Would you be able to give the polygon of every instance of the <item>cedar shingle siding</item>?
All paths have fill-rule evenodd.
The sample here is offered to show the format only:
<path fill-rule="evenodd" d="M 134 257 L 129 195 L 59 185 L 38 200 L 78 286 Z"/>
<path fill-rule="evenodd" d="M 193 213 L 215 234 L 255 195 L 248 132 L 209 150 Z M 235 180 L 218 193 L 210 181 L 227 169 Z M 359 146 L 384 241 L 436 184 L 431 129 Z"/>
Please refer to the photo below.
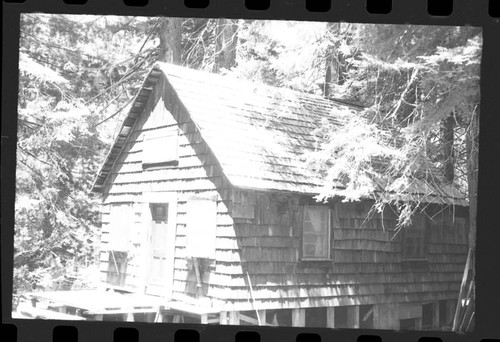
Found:
<path fill-rule="evenodd" d="M 450 187 L 434 196 L 428 197 L 430 215 L 440 211 L 448 204 L 456 204 L 455 219 L 451 210 L 444 210 L 434 221 L 423 219 L 425 251 L 417 260 L 404 260 L 404 232 L 395 234 L 396 216 L 389 210 L 366 221 L 371 202 L 343 203 L 337 200 L 325 205 L 330 213 L 329 260 L 302 260 L 304 205 L 316 205 L 311 196 L 321 185 L 321 177 L 302 166 L 303 154 L 314 149 L 314 131 L 324 119 L 336 124 L 335 111 L 357 111 L 358 108 L 326 100 L 321 97 L 231 80 L 219 76 L 159 63 L 148 76 L 94 185 L 94 190 L 103 194 L 102 244 L 105 248 L 109 238 L 109 207 L 114 203 L 129 203 L 134 216 L 129 231 L 129 247 L 124 287 L 131 291 L 144 292 L 146 241 L 145 206 L 149 204 L 142 194 L 167 192 L 175 194 L 174 211 L 176 215 L 173 285 L 172 298 L 180 300 L 185 297 L 200 298 L 215 305 L 227 305 L 224 310 L 251 311 L 248 277 L 253 289 L 253 297 L 260 309 L 280 309 L 369 305 L 379 305 L 370 317 L 376 327 L 398 327 L 385 322 L 398 305 L 453 300 L 457 297 L 467 253 L 466 228 L 465 201 L 456 190 Z M 186 254 L 189 199 L 194 195 L 214 199 L 216 203 L 215 259 L 198 259 L 200 287 L 192 260 Z M 158 130 L 178 131 L 177 146 L 160 146 L 158 150 L 176 148 L 177 164 L 143 166 L 144 137 Z M 110 269 L 108 252 L 103 248 L 101 266 L 104 281 Z M 414 308 L 405 309 L 411 320 Z M 348 311 L 349 320 L 359 311 Z M 327 313 L 313 311 L 322 317 Z"/>

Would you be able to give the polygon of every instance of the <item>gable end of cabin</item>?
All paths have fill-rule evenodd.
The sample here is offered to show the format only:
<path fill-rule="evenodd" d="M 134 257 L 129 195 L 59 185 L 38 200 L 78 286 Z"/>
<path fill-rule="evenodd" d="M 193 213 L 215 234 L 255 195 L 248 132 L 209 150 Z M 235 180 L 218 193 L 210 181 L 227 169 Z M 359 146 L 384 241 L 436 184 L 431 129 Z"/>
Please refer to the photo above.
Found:
<path fill-rule="evenodd" d="M 161 74 L 154 84 L 141 112 L 136 119 L 112 166 L 102 187 L 102 218 L 100 268 L 102 282 L 116 289 L 171 297 L 175 292 L 179 295 L 196 295 L 201 279 L 197 279 L 187 254 L 206 258 L 208 267 L 214 267 L 210 261 L 215 259 L 216 249 L 216 230 L 227 230 L 232 224 L 230 213 L 232 188 L 222 172 L 221 167 L 165 76 Z M 201 222 L 210 222 L 210 229 L 200 229 Z"/>

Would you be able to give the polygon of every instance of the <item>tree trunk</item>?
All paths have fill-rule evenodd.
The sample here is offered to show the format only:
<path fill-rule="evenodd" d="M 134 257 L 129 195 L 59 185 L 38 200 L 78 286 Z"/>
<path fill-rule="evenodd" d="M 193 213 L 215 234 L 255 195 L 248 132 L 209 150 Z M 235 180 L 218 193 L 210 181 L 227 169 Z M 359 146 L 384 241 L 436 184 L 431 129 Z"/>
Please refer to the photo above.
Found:
<path fill-rule="evenodd" d="M 341 35 L 341 23 L 328 23 L 327 29 L 332 37 L 335 37 L 334 42 L 329 48 L 326 59 L 326 66 L 325 79 L 323 91 L 323 95 L 327 98 L 333 95 L 333 85 L 342 85 L 345 81 L 346 66 L 345 61 L 345 56 L 341 53 L 339 51 Z"/>
<path fill-rule="evenodd" d="M 454 178 L 455 177 L 454 170 L 455 165 L 454 144 L 454 136 L 455 118 L 453 114 L 451 114 L 443 121 L 442 126 L 443 152 L 444 172 L 444 178 L 446 183 L 453 184 Z"/>
<path fill-rule="evenodd" d="M 479 140 L 479 105 L 471 118 L 470 128 L 468 132 L 466 141 L 467 157 L 467 167 L 468 187 L 469 209 L 469 237 L 468 235 L 469 248 L 475 249 L 476 226 L 477 210 L 477 188 L 478 166 L 478 154 L 479 148 L 478 144 Z"/>
<path fill-rule="evenodd" d="M 215 60 L 213 71 L 218 74 L 223 69 L 230 69 L 236 65 L 236 50 L 238 39 L 238 27 L 234 20 L 221 18 L 222 19 L 218 19 L 216 31 Z"/>
<path fill-rule="evenodd" d="M 182 18 L 163 18 L 161 21 L 159 34 L 160 42 L 159 48 L 160 52 L 159 61 L 180 65 L 182 62 L 181 32 Z"/>

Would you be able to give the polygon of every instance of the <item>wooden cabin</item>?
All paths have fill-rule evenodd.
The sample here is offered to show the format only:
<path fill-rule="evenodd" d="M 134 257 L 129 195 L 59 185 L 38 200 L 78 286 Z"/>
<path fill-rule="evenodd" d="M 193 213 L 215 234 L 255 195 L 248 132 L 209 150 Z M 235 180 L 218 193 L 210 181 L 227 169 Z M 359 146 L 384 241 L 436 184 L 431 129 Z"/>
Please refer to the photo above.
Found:
<path fill-rule="evenodd" d="M 323 205 L 312 199 L 322 185 L 322 178 L 304 166 L 304 156 L 315 148 L 314 130 L 325 120 L 337 124 L 336 112 L 360 110 L 354 106 L 312 95 L 266 86 L 158 62 L 147 76 L 96 179 L 93 190 L 102 194 L 102 248 L 100 261 L 103 283 L 117 291 L 156 296 L 163 306 L 162 321 L 292 326 L 393 329 L 440 329 L 451 322 L 467 257 L 467 201 L 451 186 L 427 196 L 426 214 L 417 215 L 411 228 L 395 235 L 396 215 L 390 210 L 366 219 L 372 202 L 343 203 L 340 198 Z"/>

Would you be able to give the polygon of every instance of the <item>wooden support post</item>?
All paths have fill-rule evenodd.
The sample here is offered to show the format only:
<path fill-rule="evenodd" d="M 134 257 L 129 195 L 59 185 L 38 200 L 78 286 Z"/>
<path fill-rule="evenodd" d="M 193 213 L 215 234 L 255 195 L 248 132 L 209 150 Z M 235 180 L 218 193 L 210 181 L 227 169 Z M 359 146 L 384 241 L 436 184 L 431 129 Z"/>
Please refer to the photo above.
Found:
<path fill-rule="evenodd" d="M 228 312 L 227 311 L 223 311 L 221 312 L 220 313 L 220 325 L 227 325 L 228 323 L 228 314 L 227 316 Z"/>
<path fill-rule="evenodd" d="M 415 319 L 416 323 L 416 330 L 422 330 L 422 319 L 423 318 L 419 317 Z"/>
<path fill-rule="evenodd" d="M 376 329 L 383 329 L 381 328 L 380 328 L 379 311 L 379 305 L 374 305 L 373 310 L 373 328 Z M 439 315 L 438 318 L 439 320 Z"/>
<path fill-rule="evenodd" d="M 355 305 L 356 306 L 352 306 L 348 307 L 348 317 L 347 324 L 349 328 L 353 328 L 355 329 L 359 328 L 359 306 Z"/>
<path fill-rule="evenodd" d="M 326 309 L 327 321 L 326 326 L 329 328 L 335 328 L 335 307 L 327 307 Z"/>
<path fill-rule="evenodd" d="M 239 312 L 235 311 L 230 311 L 228 316 L 229 324 L 230 325 L 239 325 L 240 323 Z"/>
<path fill-rule="evenodd" d="M 134 322 L 134 317 L 133 313 L 124 314 L 126 315 L 125 321 L 128 322 Z"/>
<path fill-rule="evenodd" d="M 439 306 L 439 302 L 435 302 L 434 304 L 433 302 L 433 313 L 432 328 L 434 329 L 438 328 L 440 323 L 439 319 L 440 317 Z"/>
<path fill-rule="evenodd" d="M 266 316 L 266 310 L 257 310 L 256 312 L 258 316 L 258 321 L 259 321 L 261 326 L 265 326 L 267 325 Z"/>
<path fill-rule="evenodd" d="M 103 314 L 96 314 L 98 315 L 94 315 L 94 320 L 99 321 L 103 321 Z"/>
<path fill-rule="evenodd" d="M 164 308 L 163 306 L 159 306 L 157 311 L 153 319 L 153 322 L 163 322 L 163 316 L 162 312 Z"/>
<path fill-rule="evenodd" d="M 208 314 L 202 314 L 201 317 L 201 324 L 208 324 Z"/>
<path fill-rule="evenodd" d="M 305 309 L 292 309 L 292 326 L 295 327 L 305 327 Z"/>

